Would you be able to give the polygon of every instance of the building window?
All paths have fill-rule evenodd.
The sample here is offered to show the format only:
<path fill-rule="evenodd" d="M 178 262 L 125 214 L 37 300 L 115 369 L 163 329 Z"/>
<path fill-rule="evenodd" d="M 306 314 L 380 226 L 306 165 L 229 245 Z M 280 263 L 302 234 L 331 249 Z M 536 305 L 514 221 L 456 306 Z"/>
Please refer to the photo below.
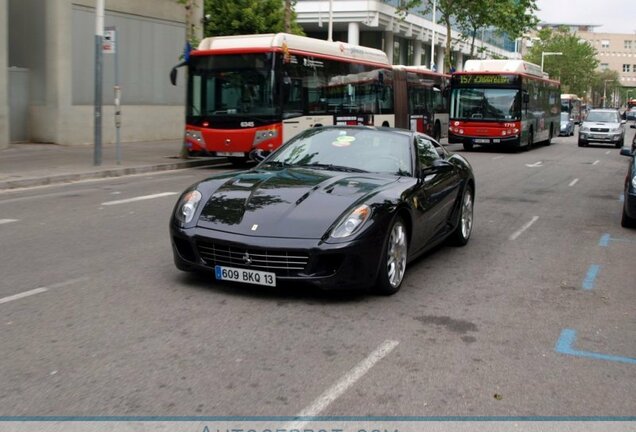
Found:
<path fill-rule="evenodd" d="M 623 72 L 630 72 L 630 66 L 632 65 L 628 64 L 623 64 Z"/>
<path fill-rule="evenodd" d="M 604 48 L 609 48 L 610 46 L 610 41 L 608 40 L 601 40 L 601 47 Z"/>
<path fill-rule="evenodd" d="M 609 66 L 608 63 L 601 63 L 600 66 L 600 70 L 603 71 L 608 70 Z"/>
<path fill-rule="evenodd" d="M 624 48 L 627 49 L 631 49 L 632 47 L 632 40 L 625 40 L 624 43 Z"/>

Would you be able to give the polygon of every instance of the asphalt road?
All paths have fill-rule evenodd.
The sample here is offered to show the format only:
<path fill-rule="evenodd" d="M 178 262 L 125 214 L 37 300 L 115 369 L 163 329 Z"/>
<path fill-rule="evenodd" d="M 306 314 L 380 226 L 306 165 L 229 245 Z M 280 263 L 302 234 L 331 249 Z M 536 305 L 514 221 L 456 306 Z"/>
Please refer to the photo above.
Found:
<path fill-rule="evenodd" d="M 325 293 L 298 286 L 274 289 L 215 283 L 206 277 L 181 273 L 173 266 L 168 235 L 168 219 L 178 193 L 192 183 L 219 169 L 195 169 L 0 193 L 0 348 L 0 414 L 13 416 L 56 415 L 180 415 L 469 416 L 628 416 L 636 413 L 636 267 L 634 263 L 636 231 L 620 228 L 621 194 L 628 160 L 611 147 L 577 148 L 575 137 L 554 139 L 553 145 L 519 153 L 488 150 L 461 151 L 474 166 L 477 181 L 475 223 L 472 240 L 465 248 L 443 246 L 409 266 L 402 290 L 392 298 L 355 293 Z"/>

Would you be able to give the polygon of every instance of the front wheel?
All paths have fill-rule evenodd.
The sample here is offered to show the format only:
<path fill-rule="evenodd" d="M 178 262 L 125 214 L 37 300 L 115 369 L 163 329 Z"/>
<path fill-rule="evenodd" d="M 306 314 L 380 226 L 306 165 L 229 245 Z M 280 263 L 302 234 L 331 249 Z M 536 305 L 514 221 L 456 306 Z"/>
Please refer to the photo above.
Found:
<path fill-rule="evenodd" d="M 406 227 L 401 217 L 397 216 L 393 222 L 390 229 L 389 234 L 385 242 L 378 276 L 376 281 L 375 290 L 378 294 L 387 295 L 391 295 L 397 292 L 400 288 L 404 277 L 406 266 L 408 250 L 408 241 Z"/>
<path fill-rule="evenodd" d="M 457 226 L 451 235 L 450 240 L 454 245 L 463 246 L 467 244 L 470 238 L 472 232 L 473 222 L 474 200 L 474 193 L 473 188 L 468 184 L 463 194 L 459 212 Z"/>
<path fill-rule="evenodd" d="M 629 217 L 626 211 L 626 203 L 624 203 L 621 222 L 621 226 L 627 228 L 636 228 L 636 219 L 634 218 Z"/>

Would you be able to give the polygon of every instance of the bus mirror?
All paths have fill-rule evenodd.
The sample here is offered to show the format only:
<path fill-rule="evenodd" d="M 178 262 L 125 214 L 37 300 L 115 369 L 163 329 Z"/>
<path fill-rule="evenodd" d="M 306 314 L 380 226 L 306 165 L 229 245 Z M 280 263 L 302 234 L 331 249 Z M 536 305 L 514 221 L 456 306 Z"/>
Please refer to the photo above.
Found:
<path fill-rule="evenodd" d="M 177 80 L 177 74 L 178 74 L 177 70 L 177 66 L 176 66 L 174 67 L 173 67 L 170 73 L 170 81 L 173 86 L 176 86 Z"/>
<path fill-rule="evenodd" d="M 381 85 L 385 84 L 384 83 L 384 74 L 381 72 L 379 72 L 378 75 L 378 80 Z"/>
<path fill-rule="evenodd" d="M 523 103 L 527 104 L 528 102 L 529 104 L 530 98 L 528 93 L 523 93 Z"/>

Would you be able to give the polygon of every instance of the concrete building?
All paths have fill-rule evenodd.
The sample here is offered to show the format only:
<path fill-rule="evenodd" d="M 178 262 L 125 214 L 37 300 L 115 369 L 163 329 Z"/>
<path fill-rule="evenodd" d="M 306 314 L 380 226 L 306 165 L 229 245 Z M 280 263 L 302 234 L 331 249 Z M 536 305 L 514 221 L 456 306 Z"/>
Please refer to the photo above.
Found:
<path fill-rule="evenodd" d="M 27 141 L 66 144 L 93 144 L 95 69 L 95 0 L 0 0 L 0 88 L 0 148 L 11 142 Z M 168 77 L 170 70 L 179 60 L 185 41 L 185 8 L 173 0 L 106 0 L 104 25 L 117 27 L 119 78 L 122 89 L 122 142 L 178 138 L 182 135 L 184 96 L 183 82 L 177 87 L 170 86 Z M 114 142 L 115 134 L 113 100 L 115 54 L 105 54 L 103 65 L 103 143 Z M 197 0 L 198 4 L 194 9 L 195 18 L 200 21 L 203 13 L 202 0 Z"/>
<path fill-rule="evenodd" d="M 434 23 L 430 14 L 422 15 L 416 11 L 409 13 L 403 21 L 396 14 L 397 0 L 333 0 L 332 7 L 333 35 L 332 39 L 384 50 L 393 64 L 423 65 L 440 69 L 446 56 L 445 49 L 447 36 L 445 26 Z M 327 40 L 330 12 L 330 2 L 326 0 L 298 0 L 295 9 L 298 22 L 309 36 Z M 476 47 L 483 48 L 483 57 L 517 58 L 514 48 L 514 42 L 506 44 L 505 40 L 496 37 L 494 32 L 488 32 L 489 39 L 477 40 Z M 470 43 L 463 39 L 458 31 L 452 31 L 453 63 L 456 70 L 461 70 L 464 62 L 470 53 Z"/>

